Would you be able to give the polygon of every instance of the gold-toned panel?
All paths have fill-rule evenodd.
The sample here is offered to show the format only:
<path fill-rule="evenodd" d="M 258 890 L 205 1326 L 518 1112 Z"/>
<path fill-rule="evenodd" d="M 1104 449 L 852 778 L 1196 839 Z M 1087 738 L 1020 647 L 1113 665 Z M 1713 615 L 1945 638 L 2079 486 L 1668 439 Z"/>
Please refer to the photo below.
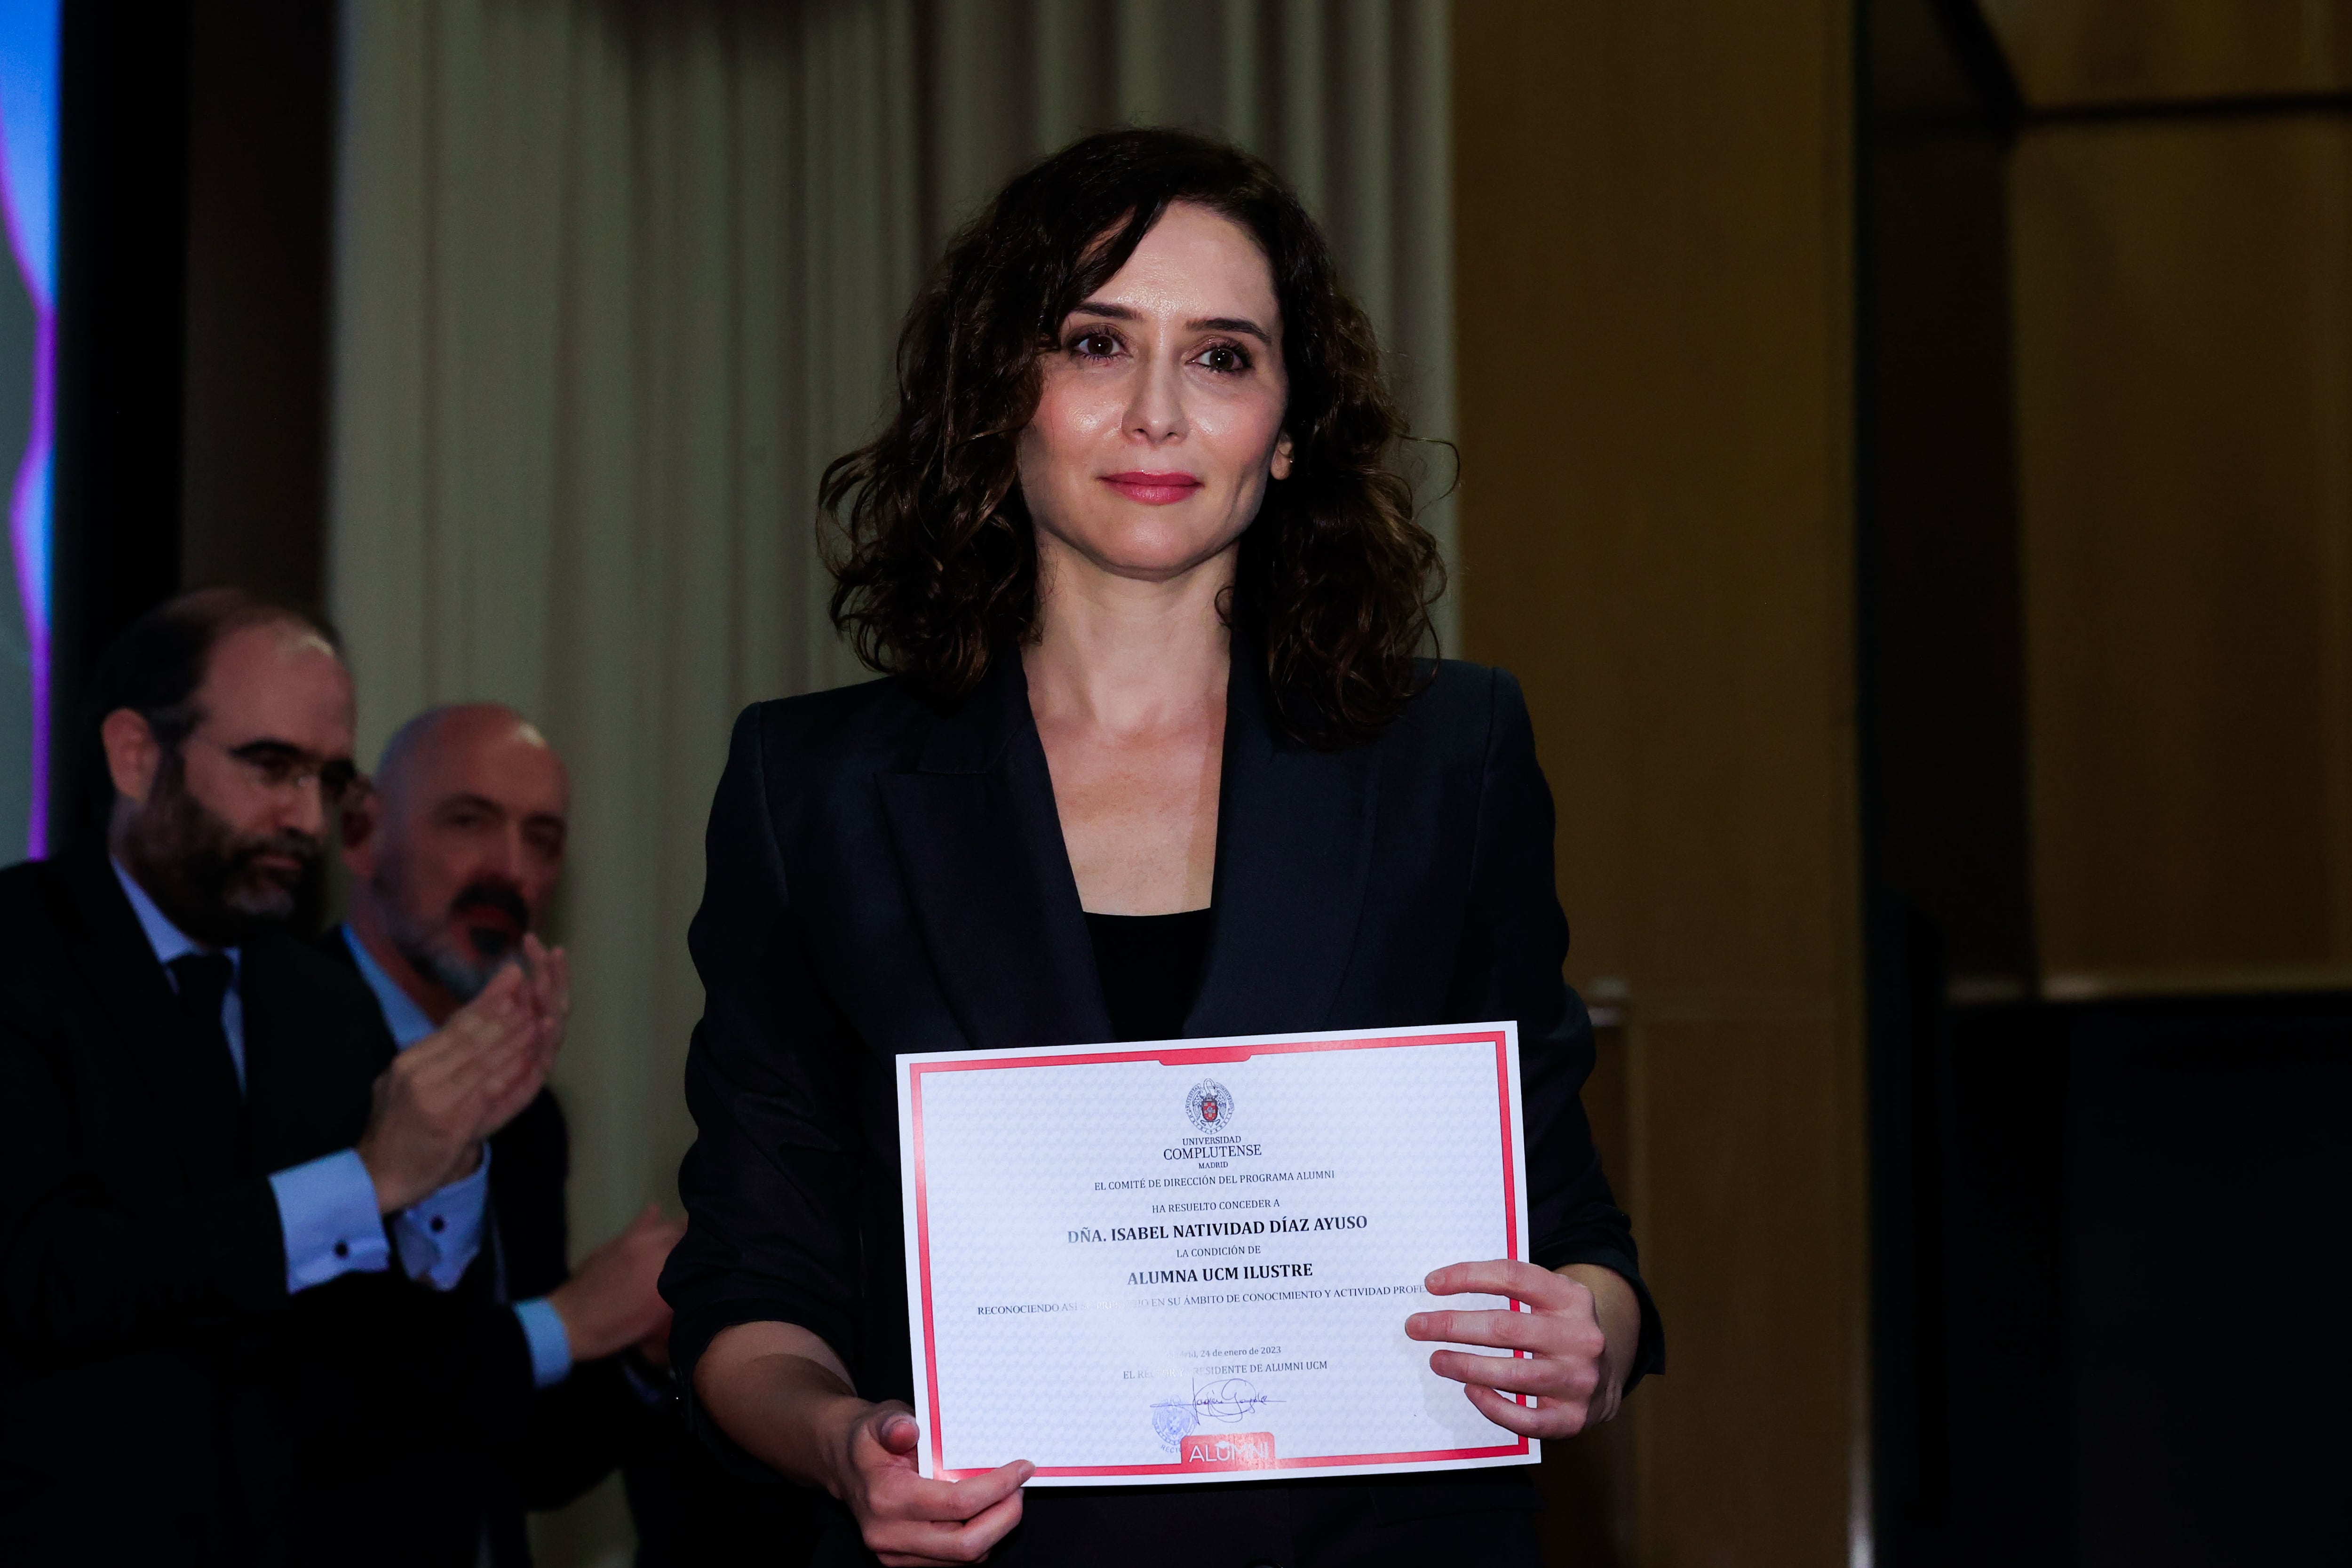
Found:
<path fill-rule="evenodd" d="M 2341 119 L 2290 118 L 2049 127 L 2025 138 L 2013 163 L 2014 296 L 2037 915 L 2046 976 L 2273 973 L 2352 963 L 2352 124 Z"/>
<path fill-rule="evenodd" d="M 2352 0 L 1981 0 L 2029 104 L 2038 108 L 2338 91 L 2352 87 Z"/>
<path fill-rule="evenodd" d="M 1851 7 L 1828 0 L 1765 8 L 1727 0 L 1669 7 L 1570 0 L 1486 0 L 1454 9 L 1457 276 L 1465 626 L 1471 657 L 1512 667 L 1525 682 L 1559 810 L 1559 879 L 1576 934 L 1570 976 L 1628 987 L 1624 1150 L 1606 1154 L 1663 1287 L 1670 1371 L 1633 1399 L 1638 1561 L 1812 1564 L 1845 1554 L 1863 1428 L 1860 994 L 1853 755 Z"/>
<path fill-rule="evenodd" d="M 1677 1025 L 1634 1023 L 1647 1101 L 1644 1273 L 1672 1315 L 1670 1375 L 1643 1389 L 1637 1436 L 1641 1561 L 1662 1563 L 1825 1564 L 1848 1561 L 1847 1501 L 1859 1496 L 1864 1396 L 1855 1368 L 1867 1331 L 1858 1286 L 1860 1211 L 1843 1039 L 1834 1028 L 1730 1020 Z"/>

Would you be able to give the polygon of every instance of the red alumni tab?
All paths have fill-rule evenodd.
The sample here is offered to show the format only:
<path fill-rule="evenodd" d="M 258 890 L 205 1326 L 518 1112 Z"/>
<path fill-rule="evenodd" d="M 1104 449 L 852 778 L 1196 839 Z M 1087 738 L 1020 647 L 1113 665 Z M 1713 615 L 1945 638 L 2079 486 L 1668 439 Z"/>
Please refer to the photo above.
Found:
<path fill-rule="evenodd" d="M 1195 1434 L 1183 1439 L 1180 1462 L 1184 1468 L 1226 1470 L 1269 1469 L 1276 1467 L 1275 1440 L 1271 1433 L 1256 1432 L 1222 1435 Z"/>

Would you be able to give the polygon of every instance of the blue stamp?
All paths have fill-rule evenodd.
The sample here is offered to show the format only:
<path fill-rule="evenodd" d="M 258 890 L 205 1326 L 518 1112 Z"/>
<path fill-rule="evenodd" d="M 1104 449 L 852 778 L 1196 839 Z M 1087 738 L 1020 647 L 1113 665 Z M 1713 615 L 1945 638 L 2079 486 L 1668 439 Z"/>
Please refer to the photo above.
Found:
<path fill-rule="evenodd" d="M 1189 1400 L 1169 1399 L 1155 1403 L 1151 1407 L 1152 1426 L 1163 1447 L 1171 1453 L 1178 1451 L 1184 1438 L 1197 1428 L 1199 1422 L 1195 1405 Z"/>

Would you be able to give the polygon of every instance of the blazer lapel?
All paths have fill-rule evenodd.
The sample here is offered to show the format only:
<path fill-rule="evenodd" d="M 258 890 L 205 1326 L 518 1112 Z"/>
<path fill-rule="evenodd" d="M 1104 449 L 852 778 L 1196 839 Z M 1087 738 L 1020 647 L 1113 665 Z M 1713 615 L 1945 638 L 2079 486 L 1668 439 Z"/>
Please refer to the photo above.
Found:
<path fill-rule="evenodd" d="M 1033 1047 L 1108 1040 L 1111 1027 L 1018 654 L 997 657 L 981 687 L 954 711 L 938 721 L 914 770 L 877 778 L 904 883 L 940 984 L 963 1036 L 972 1047 Z"/>
<path fill-rule="evenodd" d="M 77 915 L 95 938 L 88 949 L 89 981 L 100 1002 L 105 1031 L 116 1037 L 136 1072 L 148 1086 L 176 1152 L 192 1180 L 210 1180 L 247 1173 L 245 1120 L 233 1063 L 181 1025 L 170 983 L 105 858 L 83 856 L 72 862 L 68 875 Z"/>
<path fill-rule="evenodd" d="M 1211 942 L 1202 983 L 1185 1027 L 1189 1037 L 1326 1029 L 1349 956 L 1369 877 L 1378 775 L 1370 745 L 1333 752 L 1315 751 L 1277 738 L 1269 718 L 1264 679 L 1243 647 L 1236 647 L 1229 691 Z"/>

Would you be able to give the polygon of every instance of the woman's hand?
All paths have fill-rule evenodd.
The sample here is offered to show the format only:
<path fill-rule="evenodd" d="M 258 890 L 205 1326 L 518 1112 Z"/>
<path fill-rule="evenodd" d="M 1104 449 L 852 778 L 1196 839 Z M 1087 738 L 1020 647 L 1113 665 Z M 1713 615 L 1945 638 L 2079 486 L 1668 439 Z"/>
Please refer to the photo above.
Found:
<path fill-rule="evenodd" d="M 794 1324 L 765 1321 L 735 1325 L 716 1336 L 694 1369 L 695 1393 L 710 1415 L 743 1448 L 788 1477 L 823 1487 L 853 1510 L 866 1545 L 893 1568 L 981 1562 L 1022 1517 L 1021 1488 L 1035 1468 L 1022 1460 L 958 1482 L 922 1479 L 914 1458 L 920 1433 L 914 1413 L 901 1402 L 871 1403 L 858 1396 L 840 1359 L 821 1338 Z"/>
<path fill-rule="evenodd" d="M 831 1490 L 855 1513 L 865 1544 L 889 1568 L 980 1562 L 1022 1518 L 1022 1488 L 1035 1467 L 1021 1460 L 961 1481 L 924 1479 L 914 1458 L 920 1428 L 911 1409 L 896 1401 L 866 1405 L 853 1414 L 836 1436 Z"/>
<path fill-rule="evenodd" d="M 1532 1354 L 1492 1356 L 1444 1349 L 1433 1352 L 1430 1365 L 1438 1374 L 1465 1384 L 1469 1401 L 1488 1419 L 1510 1431 L 1540 1439 L 1565 1438 L 1616 1415 L 1639 1332 L 1639 1304 L 1624 1279 L 1607 1268 L 1575 1264 L 1557 1274 L 1526 1262 L 1496 1260 L 1447 1266 L 1428 1275 L 1426 1287 L 1432 1294 L 1484 1293 L 1517 1299 L 1533 1310 L 1526 1312 L 1507 1310 L 1426 1311 L 1409 1316 L 1404 1329 L 1411 1339 L 1487 1346 Z M 1533 1408 L 1506 1397 L 1507 1392 L 1536 1395 Z"/>

